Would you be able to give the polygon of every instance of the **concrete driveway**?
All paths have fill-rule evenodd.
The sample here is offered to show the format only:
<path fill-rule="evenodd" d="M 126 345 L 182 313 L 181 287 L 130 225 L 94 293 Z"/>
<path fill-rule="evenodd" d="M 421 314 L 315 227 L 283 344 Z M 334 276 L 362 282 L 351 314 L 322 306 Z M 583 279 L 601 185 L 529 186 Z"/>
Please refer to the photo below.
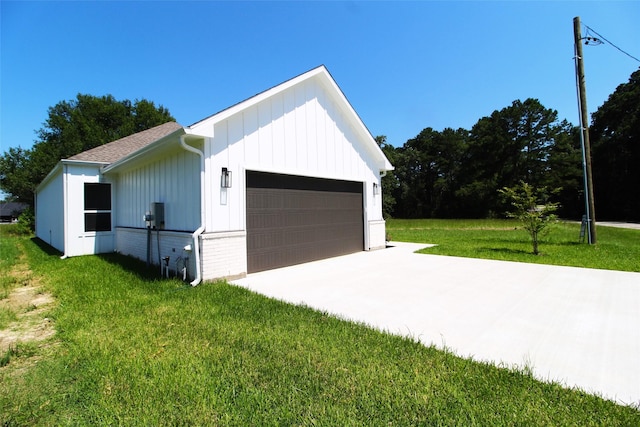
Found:
<path fill-rule="evenodd" d="M 428 245 L 392 242 L 393 247 L 373 252 L 363 252 L 285 268 L 252 274 L 233 283 L 269 297 L 307 306 L 393 333 L 412 337 L 426 344 L 448 349 L 461 356 L 508 366 L 529 367 L 537 378 L 579 388 L 625 404 L 640 405 L 640 273 L 634 273 L 416 254 L 416 250 Z"/>

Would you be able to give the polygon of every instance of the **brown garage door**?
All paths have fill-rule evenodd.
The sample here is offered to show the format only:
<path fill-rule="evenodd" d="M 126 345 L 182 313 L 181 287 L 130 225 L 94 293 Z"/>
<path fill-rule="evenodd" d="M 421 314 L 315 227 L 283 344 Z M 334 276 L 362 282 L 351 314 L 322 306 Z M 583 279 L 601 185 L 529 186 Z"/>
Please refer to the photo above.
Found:
<path fill-rule="evenodd" d="M 249 273 L 287 266 L 355 252 L 362 251 L 364 246 L 362 183 L 247 171 L 247 260 Z"/>

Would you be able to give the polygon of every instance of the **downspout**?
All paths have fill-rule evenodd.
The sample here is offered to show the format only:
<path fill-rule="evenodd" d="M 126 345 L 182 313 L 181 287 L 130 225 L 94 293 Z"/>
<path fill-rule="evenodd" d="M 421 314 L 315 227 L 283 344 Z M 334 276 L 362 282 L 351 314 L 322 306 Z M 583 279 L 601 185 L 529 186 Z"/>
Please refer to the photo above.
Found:
<path fill-rule="evenodd" d="M 196 154 L 200 157 L 200 200 L 201 214 L 200 227 L 195 230 L 192 234 L 192 238 L 194 243 L 194 253 L 196 265 L 196 274 L 195 279 L 191 282 L 191 286 L 196 286 L 201 283 L 202 279 L 200 260 L 199 236 L 205 231 L 205 208 L 204 187 L 205 183 L 204 172 L 204 156 L 203 152 L 194 147 L 187 144 L 185 140 L 186 135 L 182 135 L 179 137 L 181 146 L 186 150 Z"/>
<path fill-rule="evenodd" d="M 68 258 L 69 242 L 68 235 L 69 231 L 68 222 L 68 181 L 67 177 L 68 167 L 66 164 L 63 164 L 62 172 L 63 188 L 63 235 L 64 253 L 61 257 L 62 260 Z"/>

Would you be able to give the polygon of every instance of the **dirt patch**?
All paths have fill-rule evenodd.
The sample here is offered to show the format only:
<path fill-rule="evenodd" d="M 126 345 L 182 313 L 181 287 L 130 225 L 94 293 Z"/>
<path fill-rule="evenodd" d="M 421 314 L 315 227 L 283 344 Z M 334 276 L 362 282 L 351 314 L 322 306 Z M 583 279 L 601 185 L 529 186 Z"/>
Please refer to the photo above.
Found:
<path fill-rule="evenodd" d="M 54 335 L 55 333 L 52 320 L 44 315 L 54 300 L 52 296 L 45 293 L 41 293 L 38 287 L 30 286 L 24 286 L 15 289 L 10 293 L 9 297 L 0 301 L 0 309 L 5 309 L 13 311 L 16 314 L 17 320 L 9 324 L 7 328 L 0 330 L 0 354 L 3 354 L 18 342 L 37 341 L 42 341 Z"/>
<path fill-rule="evenodd" d="M 0 301 L 0 310 L 13 313 L 16 319 L 8 324 L 4 329 L 0 330 L 0 357 L 19 343 L 25 343 L 42 342 L 53 336 L 55 332 L 53 321 L 46 315 L 51 308 L 54 302 L 53 296 L 43 291 L 42 287 L 38 278 L 34 277 L 23 257 L 18 262 L 9 273 L 17 287 L 11 290 L 7 297 Z"/>

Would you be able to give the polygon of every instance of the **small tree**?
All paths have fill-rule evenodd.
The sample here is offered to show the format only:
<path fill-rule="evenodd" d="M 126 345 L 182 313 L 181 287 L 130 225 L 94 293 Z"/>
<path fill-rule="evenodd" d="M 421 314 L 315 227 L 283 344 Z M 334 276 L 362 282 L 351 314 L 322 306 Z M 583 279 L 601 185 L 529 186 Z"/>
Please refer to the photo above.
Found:
<path fill-rule="evenodd" d="M 35 230 L 35 214 L 33 209 L 29 206 L 18 216 L 18 233 L 26 235 L 32 234 Z"/>
<path fill-rule="evenodd" d="M 544 234 L 548 225 L 556 220 L 557 216 L 553 213 L 558 209 L 558 203 L 551 203 L 545 186 L 537 190 L 526 182 L 520 181 L 520 184 L 510 188 L 506 187 L 498 191 L 509 201 L 514 210 L 506 214 L 510 217 L 517 218 L 523 223 L 524 229 L 528 231 L 531 237 L 534 255 L 538 255 L 539 237 Z M 556 189 L 551 193 L 557 193 L 561 189 Z"/>

